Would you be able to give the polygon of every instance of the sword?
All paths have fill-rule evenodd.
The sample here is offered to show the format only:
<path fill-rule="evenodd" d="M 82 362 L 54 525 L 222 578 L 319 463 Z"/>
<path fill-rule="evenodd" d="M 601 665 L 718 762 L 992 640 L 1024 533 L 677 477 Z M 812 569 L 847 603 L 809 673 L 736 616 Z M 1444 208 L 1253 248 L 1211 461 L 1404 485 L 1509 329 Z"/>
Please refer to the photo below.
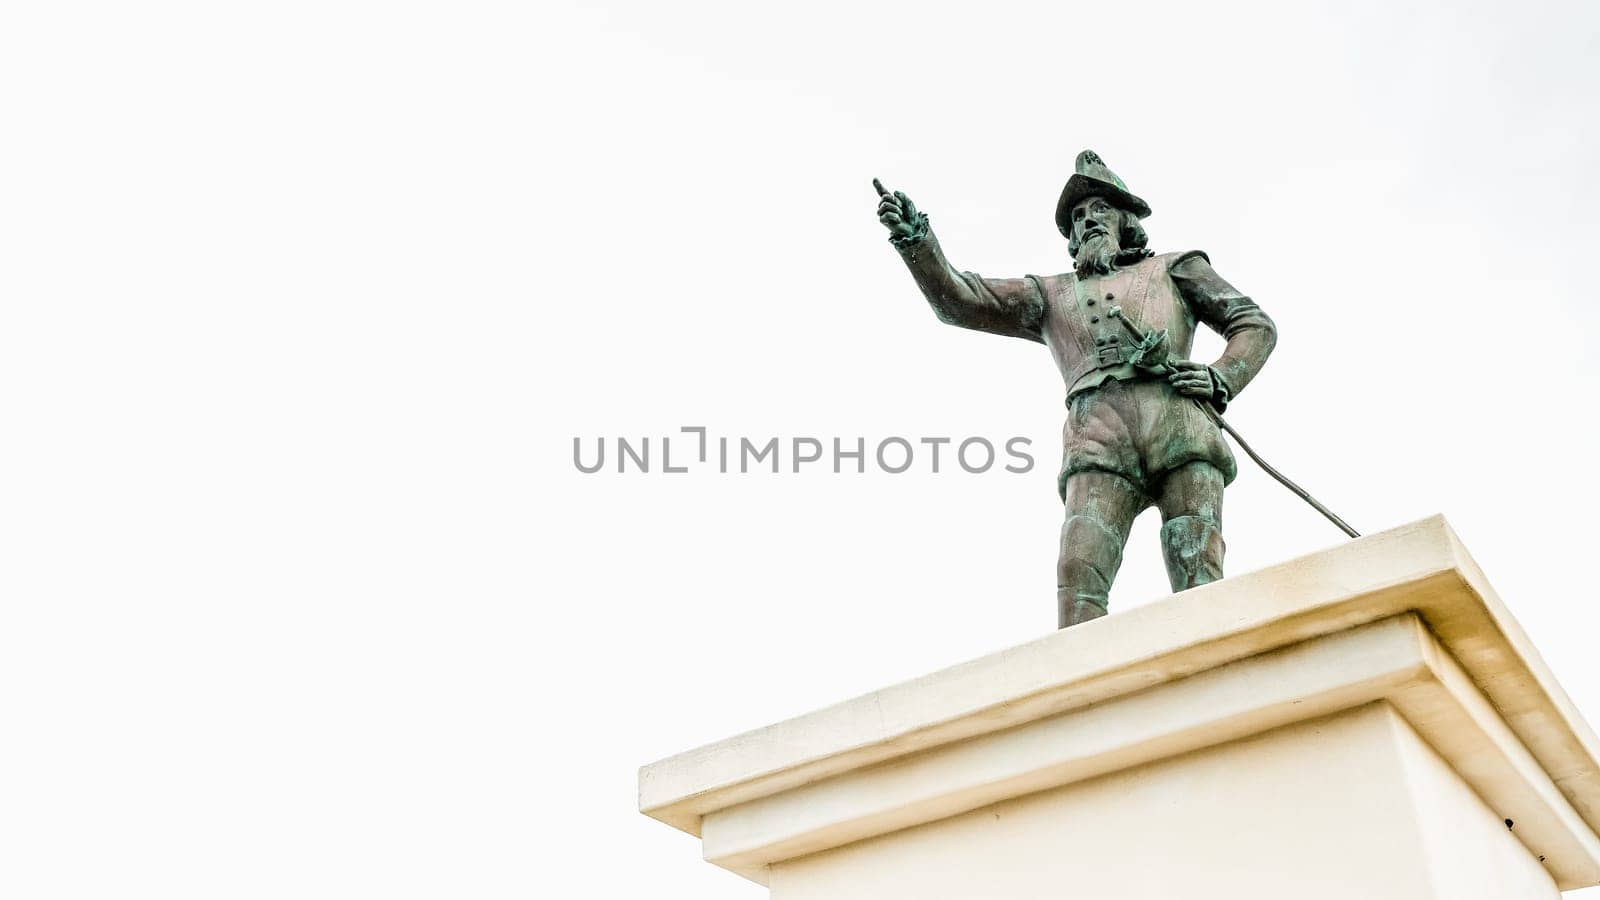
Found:
<path fill-rule="evenodd" d="M 1270 476 L 1315 509 L 1351 538 L 1361 537 L 1359 533 L 1306 491 L 1265 461 L 1250 446 L 1243 438 L 1213 407 L 1197 398 L 1190 397 L 1191 401 L 1237 444 L 1248 456 Z M 1135 340 L 1143 344 L 1148 340 L 1147 334 L 1125 316 L 1120 306 L 1111 306 L 1107 314 L 1117 319 Z M 1170 374 L 1175 368 L 1168 363 L 1162 366 L 1162 374 Z"/>

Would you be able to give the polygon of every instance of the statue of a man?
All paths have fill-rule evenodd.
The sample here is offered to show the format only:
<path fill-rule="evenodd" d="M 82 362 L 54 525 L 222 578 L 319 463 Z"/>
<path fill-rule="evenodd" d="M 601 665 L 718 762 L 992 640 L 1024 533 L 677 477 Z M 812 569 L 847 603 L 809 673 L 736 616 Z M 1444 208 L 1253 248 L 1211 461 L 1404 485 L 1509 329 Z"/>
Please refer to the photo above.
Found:
<path fill-rule="evenodd" d="M 1074 260 L 1074 273 L 998 280 L 956 270 L 946 261 L 927 219 L 902 192 L 882 193 L 877 215 L 939 320 L 950 324 L 1043 343 L 1049 348 L 1066 383 L 1064 455 L 1057 485 L 1066 508 L 1058 567 L 1058 622 L 1062 628 L 1106 615 L 1109 594 L 1134 517 L 1152 504 L 1161 511 L 1163 553 L 1172 588 L 1179 591 L 1222 578 L 1224 547 L 1221 531 L 1223 489 L 1236 475 L 1236 463 L 1216 423 L 1196 402 L 1209 404 L 1219 413 L 1259 372 L 1277 342 L 1274 323 L 1256 304 L 1217 275 L 1201 251 L 1152 255 L 1141 220 L 1152 212 L 1091 150 L 1082 152 L 1056 206 L 1056 223 Z M 1188 360 L 1197 320 L 1226 338 L 1226 351 L 1211 365 Z"/>

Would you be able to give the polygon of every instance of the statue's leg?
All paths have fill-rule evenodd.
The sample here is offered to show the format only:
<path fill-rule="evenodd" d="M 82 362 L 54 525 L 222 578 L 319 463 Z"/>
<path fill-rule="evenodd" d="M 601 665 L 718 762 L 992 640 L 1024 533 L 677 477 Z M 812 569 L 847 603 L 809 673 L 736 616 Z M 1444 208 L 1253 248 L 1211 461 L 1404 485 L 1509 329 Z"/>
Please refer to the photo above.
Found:
<path fill-rule="evenodd" d="M 1123 548 L 1134 518 L 1149 502 L 1148 498 L 1126 478 L 1105 471 L 1089 470 L 1068 475 L 1063 492 L 1065 514 L 1058 565 L 1058 627 L 1064 628 L 1106 615 L 1109 591 L 1121 561 Z"/>
<path fill-rule="evenodd" d="M 1164 522 L 1161 532 L 1163 554 L 1173 591 L 1181 591 L 1222 578 L 1225 547 L 1220 526 L 1225 475 L 1209 462 L 1195 461 L 1174 469 L 1164 478 L 1156 500 Z"/>

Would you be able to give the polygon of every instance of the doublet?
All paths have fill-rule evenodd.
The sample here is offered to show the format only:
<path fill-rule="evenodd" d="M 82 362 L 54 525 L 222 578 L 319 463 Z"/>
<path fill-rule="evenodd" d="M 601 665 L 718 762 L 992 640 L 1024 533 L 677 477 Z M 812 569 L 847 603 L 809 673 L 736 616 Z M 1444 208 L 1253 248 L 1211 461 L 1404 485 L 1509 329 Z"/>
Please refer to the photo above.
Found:
<path fill-rule="evenodd" d="M 1213 403 L 1221 409 L 1258 373 L 1276 342 L 1275 324 L 1256 304 L 1217 275 L 1204 254 L 1195 250 L 1151 256 L 1106 274 L 1080 278 L 1075 273 L 995 279 L 952 268 L 931 231 L 919 241 L 897 247 L 935 313 L 946 323 L 1046 344 L 1064 380 L 1068 408 L 1060 484 L 1076 471 L 1098 469 L 1122 475 L 1148 493 L 1171 468 L 1200 459 L 1214 464 L 1230 482 L 1237 468 L 1215 424 L 1162 378 L 1133 367 L 1128 358 L 1135 342 L 1127 328 L 1108 312 L 1117 305 L 1123 317 L 1146 333 L 1166 330 L 1170 357 L 1188 359 L 1198 322 L 1222 334 L 1228 346 L 1212 366 L 1220 385 Z"/>

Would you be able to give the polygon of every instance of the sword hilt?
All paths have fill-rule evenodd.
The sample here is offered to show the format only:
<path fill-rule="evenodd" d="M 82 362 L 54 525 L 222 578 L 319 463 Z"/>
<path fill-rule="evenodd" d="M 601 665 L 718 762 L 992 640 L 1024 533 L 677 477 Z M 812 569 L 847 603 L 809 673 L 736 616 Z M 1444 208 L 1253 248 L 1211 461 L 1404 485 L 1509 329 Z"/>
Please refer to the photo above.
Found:
<path fill-rule="evenodd" d="M 1107 315 L 1118 320 L 1139 345 L 1143 345 L 1149 340 L 1149 335 L 1124 315 L 1121 307 L 1113 304 L 1107 311 Z M 1173 368 L 1170 362 L 1163 364 L 1160 371 L 1171 372 Z"/>
<path fill-rule="evenodd" d="M 1122 308 L 1118 305 L 1112 305 L 1106 313 L 1119 321 L 1135 340 L 1142 342 L 1147 339 L 1147 334 L 1129 319 L 1124 316 Z"/>

